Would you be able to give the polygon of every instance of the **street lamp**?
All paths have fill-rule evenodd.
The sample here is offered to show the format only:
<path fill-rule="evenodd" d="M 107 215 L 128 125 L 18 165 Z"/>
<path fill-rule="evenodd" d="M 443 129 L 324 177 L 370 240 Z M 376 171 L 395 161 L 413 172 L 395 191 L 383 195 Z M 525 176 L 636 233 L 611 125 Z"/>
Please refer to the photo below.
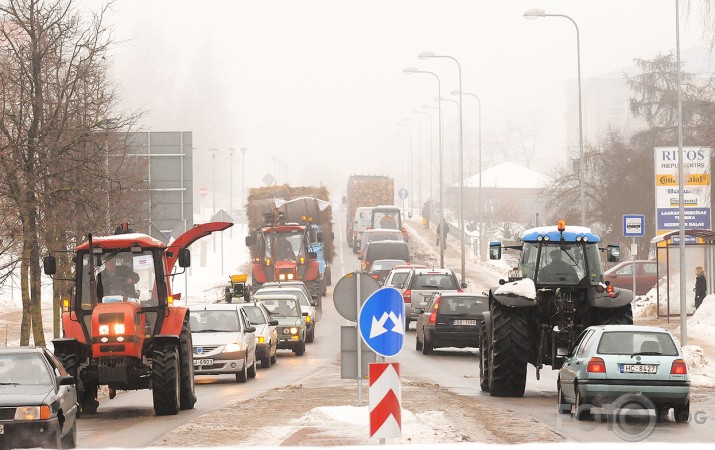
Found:
<path fill-rule="evenodd" d="M 240 198 L 241 206 L 241 210 L 243 205 L 244 199 L 244 193 L 245 171 L 245 154 L 248 150 L 245 148 L 240 148 L 239 151 L 241 152 L 242 156 L 242 166 L 241 187 L 241 200 Z"/>
<path fill-rule="evenodd" d="M 429 171 L 430 175 L 429 188 L 429 194 L 428 199 L 431 204 L 432 197 L 432 184 L 433 150 L 433 131 L 432 116 L 426 112 L 415 110 L 413 110 L 412 113 L 426 116 L 429 120 L 430 128 L 430 158 Z M 420 171 L 420 191 L 421 193 L 422 177 L 422 171 Z M 429 216 L 428 219 L 429 222 Z"/>
<path fill-rule="evenodd" d="M 409 129 L 407 130 L 397 130 L 400 131 L 404 131 L 407 136 L 409 137 L 410 149 L 408 160 L 406 175 L 407 175 L 408 181 L 409 192 L 412 193 L 412 185 L 413 177 L 412 173 L 413 159 L 413 141 L 412 130 L 410 126 L 406 124 L 401 122 L 397 122 L 396 125 L 406 127 Z"/>
<path fill-rule="evenodd" d="M 583 140 L 582 121 L 581 75 L 580 62 L 580 38 L 578 25 L 571 17 L 561 14 L 548 14 L 542 9 L 529 9 L 523 13 L 523 17 L 529 19 L 536 19 L 542 17 L 561 17 L 569 20 L 575 26 L 576 32 L 577 56 L 578 107 L 579 117 L 579 170 L 580 192 L 581 214 L 581 225 L 586 227 L 586 219 L 585 215 L 586 211 L 585 188 L 585 174 Z"/>
<path fill-rule="evenodd" d="M 417 125 L 418 139 L 417 138 L 418 146 L 418 176 L 419 174 L 418 187 L 417 202 L 419 208 L 421 205 L 421 187 L 422 181 L 421 158 L 422 154 L 421 147 L 421 139 L 422 135 L 420 122 L 416 119 L 405 117 L 401 119 L 402 121 L 415 123 Z M 410 192 L 411 199 L 415 199 L 414 192 Z M 411 166 L 413 163 L 411 160 Z M 413 204 L 412 200 L 410 203 Z M 410 188 L 412 189 L 412 184 Z M 411 207 L 414 208 L 414 205 Z"/>
<path fill-rule="evenodd" d="M 230 158 L 229 169 L 230 174 L 229 178 L 230 182 L 229 195 L 229 211 L 233 211 L 233 199 L 232 201 L 233 193 L 233 165 L 232 161 L 233 153 L 235 152 L 235 148 L 228 148 L 227 150 L 229 153 Z"/>
<path fill-rule="evenodd" d="M 478 211 L 479 233 L 479 238 L 478 243 L 479 249 L 480 261 L 485 262 L 486 260 L 486 254 L 482 251 L 483 231 L 483 219 L 482 215 L 483 211 L 482 198 L 482 162 L 481 115 L 481 102 L 479 98 L 476 94 L 460 91 L 462 95 L 467 95 L 476 99 L 478 104 L 478 181 Z M 455 95 L 460 92 L 453 90 L 450 95 Z"/>
<path fill-rule="evenodd" d="M 432 52 L 422 52 L 417 57 L 424 60 L 436 58 L 444 58 L 452 60 L 457 64 L 460 95 L 459 104 L 459 177 L 458 201 L 459 205 L 458 209 L 460 237 L 461 266 L 462 282 L 464 283 L 466 279 L 465 256 L 465 234 L 463 214 L 463 158 L 463 147 L 462 102 L 461 92 L 462 88 L 462 72 L 461 65 L 457 59 L 448 55 L 439 55 Z"/>
<path fill-rule="evenodd" d="M 211 148 L 209 151 L 212 157 L 212 178 L 213 180 L 212 185 L 213 195 L 212 193 L 213 201 L 213 215 L 217 214 L 216 213 L 216 188 L 215 165 L 215 157 L 219 150 L 215 148 Z"/>
<path fill-rule="evenodd" d="M 444 205 L 443 172 L 443 154 L 442 131 L 442 122 L 441 101 L 438 105 L 438 115 L 439 119 L 438 123 L 439 127 L 439 190 L 440 212 L 440 227 L 444 222 Z M 438 97 L 441 97 L 441 83 L 437 74 L 430 71 L 419 70 L 413 67 L 403 69 L 403 73 L 410 75 L 419 73 L 424 74 L 430 74 L 436 78 L 438 89 Z M 445 245 L 440 245 L 440 267 L 444 269 L 444 249 Z"/>

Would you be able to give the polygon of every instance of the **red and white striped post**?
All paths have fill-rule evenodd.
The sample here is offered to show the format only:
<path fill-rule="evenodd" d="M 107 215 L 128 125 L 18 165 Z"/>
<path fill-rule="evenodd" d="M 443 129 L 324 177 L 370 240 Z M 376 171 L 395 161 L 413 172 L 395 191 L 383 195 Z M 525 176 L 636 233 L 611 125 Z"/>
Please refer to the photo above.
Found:
<path fill-rule="evenodd" d="M 401 438 L 401 383 L 399 371 L 399 363 L 370 363 L 369 368 L 369 393 L 370 438 Z"/>

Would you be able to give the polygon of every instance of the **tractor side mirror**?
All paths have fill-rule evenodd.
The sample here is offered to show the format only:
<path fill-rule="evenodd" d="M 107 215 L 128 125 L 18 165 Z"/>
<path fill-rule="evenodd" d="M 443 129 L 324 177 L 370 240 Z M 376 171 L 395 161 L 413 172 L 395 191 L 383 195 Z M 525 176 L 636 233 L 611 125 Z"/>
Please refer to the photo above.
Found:
<path fill-rule="evenodd" d="M 317 253 L 315 252 L 308 252 L 308 257 L 311 259 L 317 259 Z"/>
<path fill-rule="evenodd" d="M 250 247 L 256 244 L 255 236 L 251 235 L 247 235 L 249 236 L 246 236 L 245 241 L 246 246 Z"/>
<path fill-rule="evenodd" d="M 188 267 L 192 264 L 191 263 L 190 250 L 186 248 L 180 248 L 178 258 L 179 266 L 183 268 Z"/>
<path fill-rule="evenodd" d="M 502 252 L 501 247 L 501 243 L 499 242 L 490 242 L 489 247 L 489 256 L 491 260 L 497 260 L 501 259 Z"/>
<path fill-rule="evenodd" d="M 43 258 L 44 273 L 47 275 L 54 275 L 56 272 L 56 258 L 50 255 Z"/>
<path fill-rule="evenodd" d="M 616 244 L 612 244 L 607 246 L 607 261 L 610 262 L 619 262 L 620 260 L 620 246 Z"/>

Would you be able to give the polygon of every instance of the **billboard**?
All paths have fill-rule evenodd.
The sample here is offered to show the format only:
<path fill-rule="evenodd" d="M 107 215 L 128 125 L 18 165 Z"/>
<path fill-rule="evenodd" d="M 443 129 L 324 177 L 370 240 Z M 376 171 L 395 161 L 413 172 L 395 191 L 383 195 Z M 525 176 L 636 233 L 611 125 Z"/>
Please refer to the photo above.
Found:
<path fill-rule="evenodd" d="M 711 147 L 683 147 L 684 203 L 684 223 L 686 229 L 711 229 L 711 169 L 710 165 Z M 680 216 L 679 211 L 679 180 L 678 147 L 655 147 L 655 189 L 656 233 L 661 234 L 670 231 L 679 229 Z"/>

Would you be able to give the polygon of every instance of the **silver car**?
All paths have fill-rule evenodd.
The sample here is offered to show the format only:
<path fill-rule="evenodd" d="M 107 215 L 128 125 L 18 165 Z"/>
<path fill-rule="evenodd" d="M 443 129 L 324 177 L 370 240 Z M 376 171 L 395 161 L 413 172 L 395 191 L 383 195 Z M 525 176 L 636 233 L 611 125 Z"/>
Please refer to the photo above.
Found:
<path fill-rule="evenodd" d="M 307 327 L 306 343 L 312 343 L 315 338 L 315 329 L 317 320 L 316 311 L 317 302 L 306 294 L 306 290 L 298 286 L 291 285 L 287 283 L 279 283 L 281 284 L 272 285 L 268 287 L 264 286 L 259 289 L 254 295 L 255 300 L 260 300 L 267 295 L 286 294 L 295 295 L 298 299 L 303 312 L 308 312 L 306 319 L 306 329 Z"/>
<path fill-rule="evenodd" d="M 251 325 L 256 328 L 255 334 L 256 342 L 256 358 L 261 361 L 261 368 L 267 368 L 276 363 L 277 347 L 278 338 L 276 328 L 278 324 L 277 320 L 271 318 L 270 312 L 266 308 L 259 300 L 254 302 L 238 303 L 238 306 L 245 311 Z"/>
<path fill-rule="evenodd" d="M 235 374 L 237 382 L 244 382 L 249 378 L 256 378 L 256 350 L 255 327 L 251 325 L 246 313 L 238 307 L 238 304 L 222 303 L 196 306 L 190 307 L 190 319 L 192 335 L 194 374 L 201 375 Z"/>
<path fill-rule="evenodd" d="M 415 310 L 420 310 L 424 311 L 427 303 L 440 293 L 455 292 L 462 292 L 462 289 L 466 287 L 465 283 L 460 284 L 453 270 L 449 268 L 443 268 L 434 267 L 430 268 L 415 268 L 410 272 L 404 285 L 404 289 L 402 293 L 405 304 L 410 303 L 411 307 L 409 314 L 406 313 L 406 330 L 409 326 L 410 321 L 417 320 L 418 314 Z"/>
<path fill-rule="evenodd" d="M 624 325 L 590 326 L 582 332 L 560 369 L 557 383 L 558 397 L 558 412 L 568 415 L 573 409 L 578 421 L 588 417 L 593 407 L 613 411 L 627 408 L 654 409 L 659 420 L 665 419 L 673 407 L 675 422 L 688 422 L 690 414 L 690 380 L 681 351 L 668 331 L 660 327 Z"/>

